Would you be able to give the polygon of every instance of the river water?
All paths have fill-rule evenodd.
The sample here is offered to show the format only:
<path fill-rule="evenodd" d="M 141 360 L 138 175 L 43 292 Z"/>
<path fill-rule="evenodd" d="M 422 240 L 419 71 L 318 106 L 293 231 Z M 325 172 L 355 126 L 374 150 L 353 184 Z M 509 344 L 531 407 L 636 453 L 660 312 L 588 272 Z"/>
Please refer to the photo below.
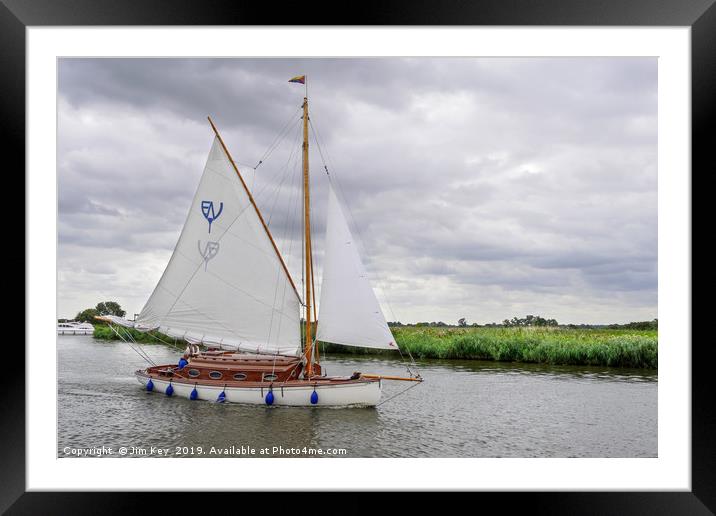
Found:
<path fill-rule="evenodd" d="M 475 361 L 421 360 L 418 365 L 425 382 L 376 408 L 305 408 L 253 406 L 193 401 L 143 391 L 132 372 L 147 365 L 127 344 L 117 341 L 101 341 L 88 336 L 58 336 L 58 457 L 77 457 L 77 450 L 104 446 L 112 449 L 110 456 L 118 456 L 120 447 L 127 447 L 127 456 L 155 456 L 160 447 L 171 456 L 204 457 L 229 456 L 313 456 L 322 452 L 347 457 L 657 457 L 657 371 L 645 370 L 551 366 Z M 356 371 L 404 376 L 405 368 L 399 360 L 329 355 L 322 362 L 329 375 L 349 374 Z M 176 363 L 182 352 L 166 345 L 142 346 L 156 363 Z M 414 384 L 410 382 L 384 382 L 383 400 Z M 268 455 L 260 455 L 262 449 L 269 449 Z"/>

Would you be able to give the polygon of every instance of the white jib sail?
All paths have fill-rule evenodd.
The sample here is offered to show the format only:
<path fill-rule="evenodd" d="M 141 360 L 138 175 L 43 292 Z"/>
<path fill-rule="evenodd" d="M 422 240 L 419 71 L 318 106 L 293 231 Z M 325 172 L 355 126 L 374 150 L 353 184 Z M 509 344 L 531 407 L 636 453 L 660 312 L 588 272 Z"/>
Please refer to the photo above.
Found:
<path fill-rule="evenodd" d="M 217 137 L 215 137 L 206 165 L 184 226 L 171 258 L 158 284 L 135 322 L 135 327 L 145 330 L 157 329 L 163 333 L 192 342 L 252 352 L 298 354 L 301 348 L 299 314 L 299 300 L 260 220 Z"/>
<path fill-rule="evenodd" d="M 329 186 L 329 196 L 324 265 L 320 299 L 320 310 L 318 318 L 317 340 L 358 347 L 397 349 L 393 336 L 386 322 L 374 292 L 370 285 L 366 273 L 342 210 L 333 189 Z"/>

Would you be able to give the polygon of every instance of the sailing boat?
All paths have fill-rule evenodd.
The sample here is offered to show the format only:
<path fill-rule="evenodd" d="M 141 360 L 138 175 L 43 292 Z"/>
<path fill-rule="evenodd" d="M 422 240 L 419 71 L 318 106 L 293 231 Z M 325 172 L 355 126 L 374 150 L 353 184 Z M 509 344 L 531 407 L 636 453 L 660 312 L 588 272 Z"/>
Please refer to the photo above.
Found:
<path fill-rule="evenodd" d="M 132 321 L 114 316 L 98 316 L 122 336 L 118 327 L 129 327 L 143 332 L 154 331 L 189 343 L 178 364 L 156 365 L 134 372 L 144 389 L 195 400 L 293 406 L 374 406 L 381 400 L 382 380 L 423 381 L 420 376 L 411 372 L 408 377 L 386 376 L 356 372 L 349 376 L 327 376 L 322 370 L 317 342 L 385 349 L 398 349 L 370 284 L 333 185 L 329 185 L 325 254 L 319 315 L 316 311 L 311 236 L 311 204 L 309 175 L 308 102 L 307 94 L 302 103 L 303 141 L 302 149 L 304 245 L 302 264 L 306 284 L 301 296 L 258 206 L 211 117 L 207 117 L 215 136 L 206 164 L 178 242 L 164 272 L 140 314 Z M 305 324 L 301 317 L 301 307 L 305 307 Z M 317 333 L 313 332 L 317 318 Z"/>

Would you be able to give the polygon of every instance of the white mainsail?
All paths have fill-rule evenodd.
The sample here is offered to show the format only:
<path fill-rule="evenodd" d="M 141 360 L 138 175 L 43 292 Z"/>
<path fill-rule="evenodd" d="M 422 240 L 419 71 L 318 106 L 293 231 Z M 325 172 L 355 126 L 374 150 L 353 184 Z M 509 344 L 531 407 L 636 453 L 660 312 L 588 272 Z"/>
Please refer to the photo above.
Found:
<path fill-rule="evenodd" d="M 301 349 L 299 299 L 262 223 L 218 138 L 215 137 L 206 165 L 183 229 L 172 256 L 157 286 L 134 323 L 135 327 L 143 330 L 156 329 L 165 334 L 192 342 L 262 353 L 299 354 Z"/>
<path fill-rule="evenodd" d="M 347 223 L 332 186 L 329 186 L 329 196 L 324 264 L 320 298 L 320 308 L 316 340 L 351 346 L 392 349 L 397 349 L 393 336 L 386 322 L 374 292 L 370 284 Z"/>

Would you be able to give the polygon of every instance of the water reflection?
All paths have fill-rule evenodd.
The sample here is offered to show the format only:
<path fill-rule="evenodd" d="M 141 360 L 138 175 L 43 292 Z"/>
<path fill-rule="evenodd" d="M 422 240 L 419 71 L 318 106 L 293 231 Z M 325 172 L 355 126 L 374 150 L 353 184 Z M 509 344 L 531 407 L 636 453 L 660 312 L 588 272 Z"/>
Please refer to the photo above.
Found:
<path fill-rule="evenodd" d="M 418 362 L 420 369 L 443 368 L 447 367 L 461 372 L 493 374 L 513 374 L 548 375 L 553 378 L 563 376 L 567 379 L 597 379 L 611 381 L 635 381 L 658 382 L 658 371 L 649 369 L 611 368 L 599 366 L 581 366 L 518 363 L 485 361 L 457 360 L 424 360 Z"/>

